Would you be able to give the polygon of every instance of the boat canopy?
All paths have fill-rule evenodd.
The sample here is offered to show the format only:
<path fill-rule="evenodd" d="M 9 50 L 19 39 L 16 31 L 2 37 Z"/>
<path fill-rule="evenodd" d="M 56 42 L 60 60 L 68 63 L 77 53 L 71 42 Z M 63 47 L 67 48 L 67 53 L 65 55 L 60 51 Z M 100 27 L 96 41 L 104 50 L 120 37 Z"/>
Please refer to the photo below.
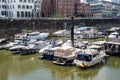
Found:
<path fill-rule="evenodd" d="M 45 52 L 54 52 L 54 50 L 50 50 L 46 49 Z"/>
<path fill-rule="evenodd" d="M 91 61 L 92 57 L 90 54 L 78 54 L 77 57 L 78 60 L 85 61 Z"/>
<path fill-rule="evenodd" d="M 90 54 L 79 54 L 76 56 L 90 56 Z"/>

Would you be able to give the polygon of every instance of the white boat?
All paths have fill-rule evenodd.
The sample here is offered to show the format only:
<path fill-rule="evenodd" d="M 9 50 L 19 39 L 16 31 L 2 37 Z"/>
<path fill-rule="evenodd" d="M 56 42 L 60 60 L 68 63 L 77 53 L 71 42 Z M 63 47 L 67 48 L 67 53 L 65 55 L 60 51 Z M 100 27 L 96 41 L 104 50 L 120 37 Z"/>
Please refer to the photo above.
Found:
<path fill-rule="evenodd" d="M 1 40 L 0 38 L 0 45 L 2 43 L 6 43 L 7 39 L 6 38 L 2 38 Z"/>
<path fill-rule="evenodd" d="M 104 48 L 105 46 L 106 41 L 95 41 L 97 42 L 93 42 L 91 46 L 88 47 L 91 49 L 95 49 L 100 48 Z"/>
<path fill-rule="evenodd" d="M 80 42 L 79 47 L 80 48 L 88 48 L 86 47 L 90 44 L 89 43 L 88 41 L 82 41 L 84 42 Z"/>
<path fill-rule="evenodd" d="M 48 38 L 49 34 L 50 33 L 45 33 L 35 32 L 31 32 L 33 33 L 28 33 L 27 35 L 27 39 L 32 40 L 32 39 L 41 40 L 46 40 Z"/>
<path fill-rule="evenodd" d="M 76 60 L 75 58 L 74 62 L 76 65 L 77 66 L 84 68 L 90 67 L 95 65 L 96 64 L 101 63 L 106 55 L 104 52 L 105 51 L 100 51 L 93 49 L 83 49 L 85 50 L 81 50 L 83 51 L 81 52 L 76 55 Z"/>
<path fill-rule="evenodd" d="M 54 59 L 53 63 L 57 64 L 62 65 L 72 64 L 75 58 L 75 55 L 78 53 L 80 53 L 78 52 L 82 50 L 75 48 L 74 48 L 71 46 L 64 46 L 57 48 L 57 49 L 54 54 Z"/>
<path fill-rule="evenodd" d="M 114 32 L 112 33 L 107 37 L 110 38 L 120 38 L 120 34 L 118 32 Z"/>
<path fill-rule="evenodd" d="M 78 38 L 98 38 L 99 37 L 98 32 L 98 30 L 94 27 L 82 27 L 74 29 L 74 35 Z"/>
<path fill-rule="evenodd" d="M 25 47 L 25 45 L 21 44 L 14 45 L 13 47 L 9 48 L 10 51 L 12 51 L 12 53 L 20 53 L 20 50 Z M 28 46 L 26 45 L 26 46 Z"/>
<path fill-rule="evenodd" d="M 27 54 L 40 52 L 38 51 L 43 48 L 47 45 L 46 42 L 47 41 L 39 41 L 29 44 L 26 46 L 21 47 L 20 52 L 22 54 Z"/>
<path fill-rule="evenodd" d="M 13 46 L 18 44 L 18 42 L 10 42 L 5 45 L 4 46 L 5 49 L 9 49 L 9 48 L 13 47 Z"/>
<path fill-rule="evenodd" d="M 46 40 L 48 38 L 49 34 L 50 33 L 48 33 L 42 32 L 44 33 L 40 33 L 39 36 L 40 36 L 42 40 Z"/>
<path fill-rule="evenodd" d="M 43 53 L 47 50 L 54 50 L 52 51 L 57 50 L 55 49 L 63 43 L 64 42 L 60 39 L 52 39 L 47 46 L 40 50 L 39 53 Z"/>
<path fill-rule="evenodd" d="M 34 40 L 32 39 L 36 40 L 40 39 L 39 40 L 43 39 L 41 40 L 46 40 L 49 35 L 49 33 L 41 33 L 37 31 L 29 33 L 17 34 L 15 36 L 15 40 Z"/>
<path fill-rule="evenodd" d="M 113 27 L 109 30 L 112 32 L 119 31 L 120 29 L 120 27 Z"/>
<path fill-rule="evenodd" d="M 5 38 L 1 38 L 3 39 L 0 39 L 0 49 L 4 49 L 4 45 L 8 42 L 7 41 Z"/>
<path fill-rule="evenodd" d="M 66 46 L 72 46 L 72 43 L 70 39 L 68 39 L 62 46 L 68 45 Z M 76 39 L 74 39 L 74 47 L 79 47 L 80 46 L 80 42 Z"/>
<path fill-rule="evenodd" d="M 54 32 L 53 35 L 58 36 L 65 36 L 70 34 L 71 33 L 67 30 L 61 30 Z"/>

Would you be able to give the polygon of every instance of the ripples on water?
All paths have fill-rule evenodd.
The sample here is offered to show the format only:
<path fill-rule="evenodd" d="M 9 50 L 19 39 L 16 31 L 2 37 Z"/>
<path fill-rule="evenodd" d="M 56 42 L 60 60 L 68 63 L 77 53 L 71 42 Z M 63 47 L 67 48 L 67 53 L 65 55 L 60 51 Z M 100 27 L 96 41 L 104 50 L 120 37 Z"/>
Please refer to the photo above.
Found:
<path fill-rule="evenodd" d="M 91 68 L 86 69 L 82 69 L 75 66 L 61 66 L 53 64 L 51 61 L 43 60 L 38 60 L 39 54 L 28 55 L 24 56 L 16 55 L 11 54 L 9 51 L 0 51 L 0 80 L 120 80 L 120 58 L 118 57 L 110 57 L 106 64 L 97 65 Z"/>

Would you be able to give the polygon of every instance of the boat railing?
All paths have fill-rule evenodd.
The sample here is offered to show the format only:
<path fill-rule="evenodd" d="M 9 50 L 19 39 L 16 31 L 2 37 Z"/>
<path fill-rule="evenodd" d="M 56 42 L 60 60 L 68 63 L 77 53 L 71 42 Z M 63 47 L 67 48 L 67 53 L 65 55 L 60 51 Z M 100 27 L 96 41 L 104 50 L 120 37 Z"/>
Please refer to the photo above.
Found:
<path fill-rule="evenodd" d="M 72 54 L 72 51 L 68 50 L 57 50 L 54 55 L 57 56 L 68 56 Z"/>
<path fill-rule="evenodd" d="M 120 43 L 120 38 L 110 38 L 109 41 L 113 42 Z"/>

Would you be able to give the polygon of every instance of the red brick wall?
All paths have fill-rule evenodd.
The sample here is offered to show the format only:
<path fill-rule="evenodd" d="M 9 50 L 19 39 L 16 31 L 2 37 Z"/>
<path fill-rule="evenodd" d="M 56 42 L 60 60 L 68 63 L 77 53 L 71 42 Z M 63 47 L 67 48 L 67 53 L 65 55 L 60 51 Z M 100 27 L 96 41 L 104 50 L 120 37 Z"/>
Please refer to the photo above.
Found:
<path fill-rule="evenodd" d="M 81 1 L 79 0 L 58 0 L 57 3 L 57 7 L 56 5 L 57 9 L 57 14 L 59 15 L 66 16 L 70 16 L 75 14 L 75 4 Z"/>
<path fill-rule="evenodd" d="M 43 0 L 41 6 L 41 16 L 43 17 L 47 17 L 51 15 L 53 9 L 52 4 L 53 6 L 52 0 Z"/>

